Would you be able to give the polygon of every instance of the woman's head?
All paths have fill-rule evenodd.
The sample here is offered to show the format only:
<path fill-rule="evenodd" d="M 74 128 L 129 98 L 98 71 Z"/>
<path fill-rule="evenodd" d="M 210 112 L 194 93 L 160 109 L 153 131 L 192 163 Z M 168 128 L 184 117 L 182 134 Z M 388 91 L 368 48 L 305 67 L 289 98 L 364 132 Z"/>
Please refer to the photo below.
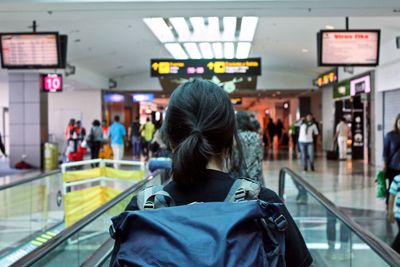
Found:
<path fill-rule="evenodd" d="M 92 123 L 93 126 L 98 127 L 100 126 L 100 121 L 98 120 L 94 120 Z"/>
<path fill-rule="evenodd" d="M 398 132 L 399 134 L 400 132 L 400 112 L 396 117 L 396 119 L 394 125 L 394 131 Z"/>
<path fill-rule="evenodd" d="M 211 82 L 195 79 L 184 84 L 175 90 L 170 99 L 165 120 L 162 127 L 162 131 L 168 144 L 173 150 L 172 170 L 173 178 L 178 184 L 185 185 L 190 185 L 196 183 L 201 180 L 207 165 L 211 158 L 217 158 L 222 159 L 231 152 L 234 138 L 236 138 L 235 117 L 234 110 L 227 94 L 219 87 Z"/>
<path fill-rule="evenodd" d="M 243 131 L 253 131 L 255 130 L 251 120 L 251 117 L 249 113 L 245 111 L 238 111 L 236 114 L 236 118 L 237 126 L 238 130 Z"/>

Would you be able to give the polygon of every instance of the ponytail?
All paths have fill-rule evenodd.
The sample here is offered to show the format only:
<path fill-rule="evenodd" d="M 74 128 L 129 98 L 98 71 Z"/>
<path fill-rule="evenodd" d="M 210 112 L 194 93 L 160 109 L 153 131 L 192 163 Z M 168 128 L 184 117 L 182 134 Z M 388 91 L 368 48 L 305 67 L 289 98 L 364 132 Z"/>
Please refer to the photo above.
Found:
<path fill-rule="evenodd" d="M 187 186 L 194 184 L 201 180 L 209 160 L 212 156 L 214 152 L 213 152 L 212 148 L 205 137 L 204 137 L 200 131 L 194 131 L 181 142 L 176 148 L 173 154 L 172 167 L 172 173 L 174 181 L 182 185 Z"/>

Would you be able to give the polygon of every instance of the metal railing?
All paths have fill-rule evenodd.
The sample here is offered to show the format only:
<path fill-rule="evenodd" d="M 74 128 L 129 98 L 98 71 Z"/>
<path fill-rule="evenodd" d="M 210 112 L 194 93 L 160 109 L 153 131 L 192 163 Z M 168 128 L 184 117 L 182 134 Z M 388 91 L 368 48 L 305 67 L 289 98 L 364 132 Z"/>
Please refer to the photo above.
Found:
<path fill-rule="evenodd" d="M 395 252 L 392 248 L 355 222 L 351 217 L 339 209 L 335 204 L 325 197 L 322 193 L 317 190 L 301 177 L 289 168 L 281 168 L 279 175 L 279 195 L 283 200 L 285 189 L 285 175 L 288 174 L 293 180 L 293 182 L 304 188 L 307 193 L 309 194 L 325 208 L 330 212 L 346 226 L 348 227 L 348 229 L 356 235 L 368 245 L 375 252 L 385 261 L 391 266 L 400 266 L 400 255 Z"/>
<path fill-rule="evenodd" d="M 61 171 L 59 170 L 55 170 L 53 171 L 47 172 L 28 178 L 23 179 L 0 186 L 0 191 L 3 190 L 17 186 L 41 179 L 50 176 L 61 173 Z"/>
<path fill-rule="evenodd" d="M 159 171 L 149 175 L 145 178 L 138 182 L 114 198 L 101 207 L 97 209 L 80 220 L 72 226 L 62 231 L 56 236 L 32 252 L 26 255 L 17 261 L 11 266 L 20 267 L 26 266 L 30 266 L 37 262 L 60 245 L 91 223 L 107 211 L 113 207 L 133 193 L 138 190 L 156 176 L 159 175 Z"/>

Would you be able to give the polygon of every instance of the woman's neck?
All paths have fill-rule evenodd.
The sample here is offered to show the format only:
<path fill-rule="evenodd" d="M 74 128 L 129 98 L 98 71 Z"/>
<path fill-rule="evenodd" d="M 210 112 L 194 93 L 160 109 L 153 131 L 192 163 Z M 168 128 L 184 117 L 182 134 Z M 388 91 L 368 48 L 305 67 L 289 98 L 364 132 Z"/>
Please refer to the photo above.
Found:
<path fill-rule="evenodd" d="M 206 167 L 206 169 L 221 171 L 224 171 L 224 160 L 219 157 L 212 157 L 209 161 Z"/>

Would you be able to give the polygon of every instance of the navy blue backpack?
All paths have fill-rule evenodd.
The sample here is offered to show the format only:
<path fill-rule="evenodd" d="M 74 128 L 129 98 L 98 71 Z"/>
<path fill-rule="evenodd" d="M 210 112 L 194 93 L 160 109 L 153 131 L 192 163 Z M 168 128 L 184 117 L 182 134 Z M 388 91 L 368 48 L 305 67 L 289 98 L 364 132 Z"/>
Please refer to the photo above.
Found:
<path fill-rule="evenodd" d="M 285 266 L 285 233 L 287 222 L 284 216 L 280 212 L 279 203 L 268 203 L 257 199 L 261 189 L 260 185 L 247 179 L 236 180 L 224 202 L 193 203 L 188 205 L 174 206 L 174 202 L 170 195 L 159 186 L 148 188 L 138 194 L 137 201 L 140 211 L 127 211 L 111 219 L 114 223 L 110 228 L 110 234 L 116 240 L 112 257 L 111 266 L 182 266 L 187 267 L 220 266 L 239 267 L 261 266 L 265 267 Z"/>

